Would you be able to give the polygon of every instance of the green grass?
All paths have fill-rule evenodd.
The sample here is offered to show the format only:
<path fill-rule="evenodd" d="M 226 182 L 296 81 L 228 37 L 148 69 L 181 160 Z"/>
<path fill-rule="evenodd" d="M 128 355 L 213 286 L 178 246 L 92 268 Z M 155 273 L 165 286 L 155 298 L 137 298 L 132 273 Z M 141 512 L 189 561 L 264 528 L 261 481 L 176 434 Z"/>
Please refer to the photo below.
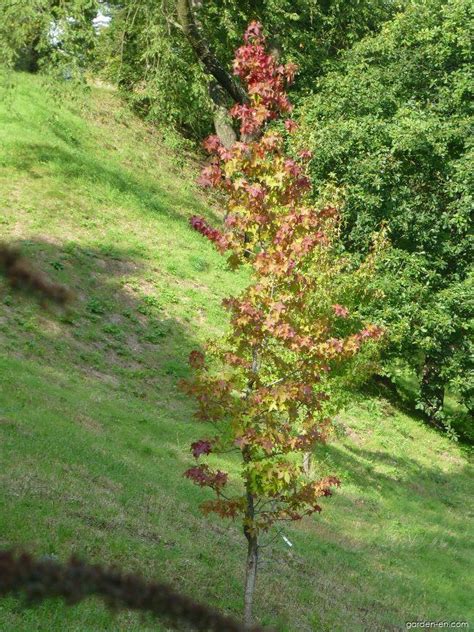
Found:
<path fill-rule="evenodd" d="M 41 309 L 29 300 L 0 287 L 0 546 L 22 546 L 35 553 L 68 557 L 72 552 L 169 582 L 186 593 L 236 615 L 240 614 L 244 542 L 238 525 L 201 516 L 197 504 L 209 495 L 183 478 L 182 472 L 190 462 L 189 442 L 202 432 L 192 421 L 192 406 L 176 386 L 187 372 L 186 359 L 190 350 L 225 327 L 226 317 L 220 306 L 221 298 L 237 291 L 246 280 L 226 270 L 217 252 L 188 227 L 187 218 L 192 213 L 214 214 L 193 184 L 196 166 L 173 153 L 157 132 L 130 115 L 111 90 L 95 87 L 84 112 L 58 103 L 36 78 L 15 74 L 13 88 L 0 95 L 0 238 L 15 242 L 54 279 L 69 284 L 78 298 L 69 313 Z M 288 549 L 278 532 L 273 543 L 264 549 L 256 602 L 260 622 L 291 632 L 324 631 L 400 630 L 408 620 L 470 620 L 473 615 L 470 601 L 472 468 L 461 448 L 377 395 L 356 402 L 341 417 L 344 435 L 317 453 L 324 467 L 341 476 L 344 485 L 319 516 L 284 530 L 294 546 Z M 127 630 L 166 629 L 129 612 L 113 616 L 94 599 L 70 608 L 55 600 L 27 610 L 14 598 L 0 601 L 1 632 Z"/>

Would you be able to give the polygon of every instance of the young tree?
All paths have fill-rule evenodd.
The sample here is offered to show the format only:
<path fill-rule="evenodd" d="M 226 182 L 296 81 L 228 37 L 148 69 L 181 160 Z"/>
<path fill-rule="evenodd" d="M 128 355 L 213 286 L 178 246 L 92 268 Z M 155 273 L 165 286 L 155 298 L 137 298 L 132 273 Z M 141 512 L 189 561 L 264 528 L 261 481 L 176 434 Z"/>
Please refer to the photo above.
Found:
<path fill-rule="evenodd" d="M 355 357 L 366 341 L 375 341 L 382 333 L 375 325 L 365 326 L 342 302 L 367 275 L 370 263 L 351 273 L 337 253 L 338 212 L 331 204 L 316 209 L 309 201 L 310 182 L 304 171 L 311 154 L 303 150 L 295 160 L 285 152 L 284 137 L 272 123 L 292 110 L 285 90 L 296 70 L 293 65 L 280 65 L 266 50 L 261 24 L 252 22 L 244 35 L 245 44 L 237 50 L 233 68 L 249 94 L 247 103 L 234 105 L 230 114 L 240 122 L 240 135 L 253 140 L 236 142 L 229 150 L 213 135 L 204 144 L 213 158 L 201 175 L 201 184 L 222 189 L 228 202 L 224 231 L 213 228 L 201 217 L 191 217 L 191 226 L 212 241 L 233 267 L 245 264 L 251 267 L 252 281 L 243 294 L 223 302 L 230 313 L 230 332 L 221 340 L 207 343 L 206 354 L 194 350 L 189 359 L 195 375 L 182 386 L 197 400 L 197 418 L 214 426 L 215 434 L 192 443 L 191 449 L 197 463 L 184 474 L 196 484 L 213 489 L 217 497 L 203 502 L 202 509 L 224 517 L 241 518 L 247 543 L 244 621 L 250 626 L 258 560 L 259 536 L 277 521 L 294 521 L 321 510 L 320 499 L 330 495 L 340 481 L 334 476 L 317 477 L 305 458 L 316 443 L 325 441 L 331 431 L 334 405 L 329 399 L 331 375 Z M 229 481 L 229 474 L 200 460 L 208 454 L 234 451 L 239 459 L 243 489 Z M 287 117 L 283 126 L 291 132 L 296 124 Z"/>

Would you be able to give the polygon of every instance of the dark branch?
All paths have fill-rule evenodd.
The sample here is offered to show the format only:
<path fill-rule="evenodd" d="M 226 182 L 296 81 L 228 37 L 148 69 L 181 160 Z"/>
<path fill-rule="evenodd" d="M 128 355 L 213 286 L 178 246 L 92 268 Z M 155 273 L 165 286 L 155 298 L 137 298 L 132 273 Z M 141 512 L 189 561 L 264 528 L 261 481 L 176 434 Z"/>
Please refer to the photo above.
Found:
<path fill-rule="evenodd" d="M 13 289 L 20 289 L 29 293 L 37 295 L 43 299 L 47 299 L 64 306 L 71 298 L 71 293 L 65 286 L 53 282 L 43 273 L 37 270 L 29 261 L 22 257 L 19 251 L 15 248 L 11 247 L 4 243 L 0 242 L 0 276 L 4 276 Z"/>
<path fill-rule="evenodd" d="M 255 627 L 250 630 L 232 619 L 221 614 L 209 606 L 200 604 L 175 591 L 169 585 L 146 581 L 141 577 L 96 565 L 90 565 L 74 558 L 65 564 L 49 559 L 37 559 L 25 553 L 16 555 L 12 551 L 4 550 L 0 552 L 0 596 L 23 593 L 31 601 L 39 601 L 52 597 L 62 597 L 71 605 L 77 603 L 90 596 L 100 597 L 111 608 L 131 609 L 151 613 L 156 616 L 163 617 L 174 626 L 185 623 L 190 624 L 197 630 L 217 632 L 263 632 L 263 628 Z"/>
<path fill-rule="evenodd" d="M 202 33 L 197 23 L 192 9 L 190 5 L 190 0 L 177 0 L 176 4 L 178 19 L 183 31 L 195 53 L 208 71 L 231 98 L 236 102 L 241 104 L 247 102 L 247 96 L 244 90 L 233 77 L 218 60 Z"/>

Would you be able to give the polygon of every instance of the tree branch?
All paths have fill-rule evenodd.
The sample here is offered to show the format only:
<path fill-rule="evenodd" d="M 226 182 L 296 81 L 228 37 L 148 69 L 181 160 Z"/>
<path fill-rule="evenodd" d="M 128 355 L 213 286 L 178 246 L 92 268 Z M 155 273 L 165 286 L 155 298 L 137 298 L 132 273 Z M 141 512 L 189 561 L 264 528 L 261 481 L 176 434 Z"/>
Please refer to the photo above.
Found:
<path fill-rule="evenodd" d="M 183 31 L 195 53 L 206 69 L 215 79 L 230 97 L 236 102 L 242 104 L 247 102 L 247 95 L 243 89 L 219 61 L 205 39 L 197 23 L 190 4 L 190 0 L 176 0 L 176 6 L 178 19 Z"/>

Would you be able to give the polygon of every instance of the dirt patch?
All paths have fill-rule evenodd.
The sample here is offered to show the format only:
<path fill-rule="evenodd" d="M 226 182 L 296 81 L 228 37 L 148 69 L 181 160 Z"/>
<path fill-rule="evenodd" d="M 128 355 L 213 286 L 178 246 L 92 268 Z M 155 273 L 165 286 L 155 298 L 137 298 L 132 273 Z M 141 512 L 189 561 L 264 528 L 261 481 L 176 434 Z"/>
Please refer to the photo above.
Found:
<path fill-rule="evenodd" d="M 34 434 L 30 430 L 26 429 L 22 423 L 14 420 L 3 417 L 0 417 L 0 429 L 5 428 L 12 430 L 16 433 L 23 436 L 31 436 Z"/>
<path fill-rule="evenodd" d="M 102 434 L 104 430 L 102 425 L 98 421 L 87 415 L 79 414 L 74 417 L 74 421 L 80 425 L 84 429 L 94 434 Z"/>
<path fill-rule="evenodd" d="M 364 443 L 361 435 L 355 431 L 355 430 L 345 423 L 341 423 L 341 426 L 343 429 L 345 436 L 351 440 L 354 444 L 359 446 L 363 444 Z"/>
<path fill-rule="evenodd" d="M 441 458 L 450 463 L 453 463 L 459 465 L 463 465 L 464 461 L 459 455 L 448 452 L 445 451 L 440 454 Z"/>
<path fill-rule="evenodd" d="M 118 378 L 109 374 L 103 373 L 95 369 L 88 368 L 86 371 L 87 375 L 90 377 L 115 387 L 118 387 L 120 382 Z"/>

